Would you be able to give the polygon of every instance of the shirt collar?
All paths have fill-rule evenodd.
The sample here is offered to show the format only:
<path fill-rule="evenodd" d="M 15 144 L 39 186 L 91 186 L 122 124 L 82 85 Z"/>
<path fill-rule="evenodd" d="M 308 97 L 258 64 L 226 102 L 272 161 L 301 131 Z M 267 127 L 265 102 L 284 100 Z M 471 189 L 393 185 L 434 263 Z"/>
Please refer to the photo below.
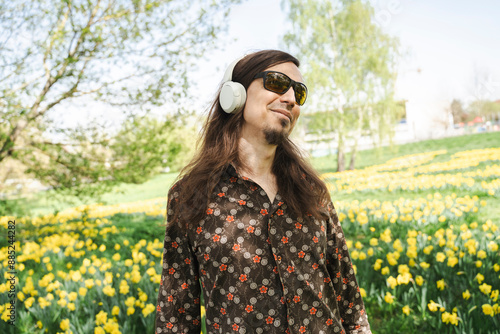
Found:
<path fill-rule="evenodd" d="M 240 176 L 233 162 L 230 162 L 225 169 L 225 170 L 222 176 L 223 179 L 226 180 L 230 179 L 231 177 L 235 177 L 239 178 Z"/>

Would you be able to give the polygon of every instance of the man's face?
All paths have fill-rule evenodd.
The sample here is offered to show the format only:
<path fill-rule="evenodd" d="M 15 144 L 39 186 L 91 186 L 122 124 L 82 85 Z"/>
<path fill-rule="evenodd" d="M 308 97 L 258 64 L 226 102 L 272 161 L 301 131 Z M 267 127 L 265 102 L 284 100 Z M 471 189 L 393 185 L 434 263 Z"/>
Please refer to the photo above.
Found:
<path fill-rule="evenodd" d="M 275 93 L 265 89 L 262 78 L 258 78 L 251 83 L 247 90 L 247 101 L 243 112 L 244 122 L 242 132 L 244 136 L 254 136 L 261 137 L 263 134 L 268 144 L 277 145 L 289 136 L 300 114 L 300 106 L 296 103 L 293 86 L 284 94 Z M 297 66 L 291 62 L 287 62 L 269 67 L 264 71 L 277 71 L 285 74 L 295 81 L 299 82 L 303 82 L 302 76 Z"/>

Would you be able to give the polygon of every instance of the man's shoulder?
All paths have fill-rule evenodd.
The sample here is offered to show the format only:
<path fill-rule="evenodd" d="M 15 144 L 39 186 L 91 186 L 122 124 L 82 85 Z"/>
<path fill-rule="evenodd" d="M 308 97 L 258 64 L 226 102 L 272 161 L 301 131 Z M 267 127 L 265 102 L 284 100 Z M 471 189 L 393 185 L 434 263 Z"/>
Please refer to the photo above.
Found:
<path fill-rule="evenodd" d="M 182 189 L 183 179 L 178 179 L 172 184 L 168 191 L 168 198 L 180 196 L 179 195 Z"/>

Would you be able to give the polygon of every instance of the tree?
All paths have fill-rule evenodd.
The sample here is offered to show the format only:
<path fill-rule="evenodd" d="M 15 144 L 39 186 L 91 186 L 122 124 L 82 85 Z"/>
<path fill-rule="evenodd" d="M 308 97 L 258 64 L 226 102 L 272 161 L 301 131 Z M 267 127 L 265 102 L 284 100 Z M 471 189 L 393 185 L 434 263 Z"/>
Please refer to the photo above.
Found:
<path fill-rule="evenodd" d="M 160 122 L 142 118 L 142 133 L 132 131 L 141 117 L 158 106 L 169 105 L 171 110 L 185 96 L 189 82 L 187 73 L 199 57 L 215 47 L 217 36 L 226 28 L 225 23 L 231 4 L 240 0 L 201 0 L 193 1 L 171 0 L 13 0 L 0 2 L 0 168 L 5 159 L 15 159 L 26 165 L 36 177 L 58 189 L 77 188 L 77 193 L 95 195 L 104 191 L 115 182 L 142 182 L 136 172 L 123 169 L 127 166 L 148 176 L 161 165 L 168 165 L 179 149 L 163 150 L 162 146 L 176 142 L 164 136 L 151 136 L 172 130 L 180 124 L 174 119 Z M 128 120 L 116 134 L 103 132 L 103 125 L 81 124 L 74 129 L 63 129 L 50 116 L 91 100 L 119 109 Z M 57 133 L 59 139 L 55 139 L 49 133 Z M 126 138 L 130 141 L 120 147 Z M 154 142 L 157 150 L 151 150 Z"/>
<path fill-rule="evenodd" d="M 500 101 L 481 100 L 477 100 L 471 102 L 467 107 L 468 114 L 469 116 L 468 120 L 471 120 L 476 117 L 481 117 L 485 121 L 487 120 L 494 121 L 498 120 L 500 116 Z"/>
<path fill-rule="evenodd" d="M 344 0 L 337 2 L 322 0 L 284 0 L 283 4 L 289 7 L 289 18 L 293 26 L 292 31 L 285 35 L 285 42 L 303 61 L 304 76 L 317 102 L 313 107 L 320 112 L 320 118 L 325 125 L 324 131 L 336 133 L 337 155 L 337 170 L 344 170 L 346 145 L 351 144 L 351 157 L 350 168 L 353 168 L 359 140 L 363 134 L 369 134 L 380 140 L 391 134 L 393 125 L 401 117 L 401 110 L 393 99 L 396 71 L 397 41 L 383 32 L 374 22 L 374 11 L 370 4 L 357 0 Z"/>
<path fill-rule="evenodd" d="M 463 122 L 466 122 L 468 118 L 468 114 L 464 110 L 462 102 L 460 100 L 454 99 L 451 103 L 450 108 L 453 119 L 453 121 L 455 124 Z"/>
<path fill-rule="evenodd" d="M 114 136 L 108 136 L 101 126 L 95 125 L 91 128 L 72 128 L 63 130 L 68 138 L 73 138 L 73 142 L 68 141 L 64 143 L 47 142 L 42 139 L 32 141 L 33 153 L 28 157 L 24 157 L 23 162 L 28 168 L 26 172 L 44 181 L 56 190 L 58 195 L 66 199 L 67 195 L 83 198 L 97 198 L 103 193 L 110 190 L 115 185 L 121 183 L 142 183 L 161 171 L 166 166 L 179 167 L 179 163 L 186 163 L 193 153 L 195 145 L 194 141 L 196 129 L 183 121 L 187 117 L 167 116 L 162 119 L 150 116 L 140 116 L 134 115 L 126 120 Z"/>

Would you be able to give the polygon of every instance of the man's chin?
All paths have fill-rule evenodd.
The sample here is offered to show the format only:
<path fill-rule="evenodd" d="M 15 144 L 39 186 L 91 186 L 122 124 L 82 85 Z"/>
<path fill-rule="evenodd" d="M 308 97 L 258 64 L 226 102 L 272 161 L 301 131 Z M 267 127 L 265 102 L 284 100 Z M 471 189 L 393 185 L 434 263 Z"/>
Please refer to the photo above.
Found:
<path fill-rule="evenodd" d="M 278 145 L 282 143 L 287 139 L 289 135 L 289 131 L 287 130 L 285 126 L 280 130 L 271 128 L 267 128 L 263 130 L 265 137 L 266 140 L 269 145 Z"/>

